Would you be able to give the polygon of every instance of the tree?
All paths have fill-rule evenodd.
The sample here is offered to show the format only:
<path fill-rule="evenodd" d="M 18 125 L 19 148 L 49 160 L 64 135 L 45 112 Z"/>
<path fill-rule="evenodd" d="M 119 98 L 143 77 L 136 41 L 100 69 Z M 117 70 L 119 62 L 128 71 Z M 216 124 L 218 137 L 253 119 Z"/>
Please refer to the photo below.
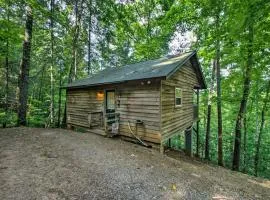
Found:
<path fill-rule="evenodd" d="M 247 21 L 247 33 L 248 31 L 247 38 L 248 42 L 247 49 L 247 60 L 245 72 L 244 77 L 244 82 L 242 98 L 240 105 L 239 111 L 236 119 L 235 132 L 235 136 L 234 151 L 232 169 L 238 171 L 239 171 L 240 164 L 240 160 L 241 140 L 241 132 L 243 121 L 244 116 L 246 113 L 246 108 L 250 91 L 251 74 L 253 63 L 253 42 L 254 38 L 253 29 L 253 9 L 248 10 L 250 11 L 250 15 Z"/>
<path fill-rule="evenodd" d="M 31 5 L 27 5 L 25 9 L 26 11 L 25 33 L 25 34 L 23 46 L 23 54 L 20 69 L 21 67 L 21 70 L 19 82 L 19 98 L 18 119 L 18 125 L 22 125 L 25 126 L 26 124 L 27 103 L 28 99 L 29 76 L 30 64 L 30 60 L 31 44 L 32 34 L 33 18 Z"/>
<path fill-rule="evenodd" d="M 89 13 L 88 26 L 88 67 L 87 69 L 88 75 L 92 74 L 91 63 L 91 40 L 92 24 L 92 0 L 90 0 L 88 6 Z"/>
<path fill-rule="evenodd" d="M 83 5 L 83 1 L 77 0 L 75 0 L 74 13 L 75 11 L 75 24 L 73 30 L 73 34 L 72 45 L 72 61 L 69 74 L 68 82 L 70 83 L 76 79 L 78 63 L 78 42 L 80 31 L 80 27 L 82 12 Z"/>
<path fill-rule="evenodd" d="M 54 68 L 54 34 L 53 30 L 54 26 L 54 0 L 51 0 L 51 4 L 50 5 L 51 9 L 50 14 L 50 23 L 51 47 L 51 59 L 50 76 L 50 87 L 51 87 L 50 91 L 51 95 L 50 93 L 51 98 L 50 103 L 50 122 L 52 126 L 54 123 L 54 98 L 55 100 L 54 93 L 54 76 L 53 72 Z"/>
<path fill-rule="evenodd" d="M 219 36 L 220 30 L 219 32 L 220 26 L 220 12 L 219 9 L 216 15 L 216 32 L 217 30 L 216 39 L 216 56 L 215 60 L 216 64 L 216 73 L 217 91 L 217 105 L 218 123 L 218 165 L 223 166 L 223 151 L 222 132 L 222 117 L 221 104 L 222 106 L 221 99 L 221 83 L 220 64 L 220 40 L 218 34 Z"/>
<path fill-rule="evenodd" d="M 9 36 L 7 36 L 6 39 L 6 46 L 5 63 L 5 74 L 6 78 L 5 93 L 5 119 L 3 124 L 3 128 L 6 128 L 8 121 L 8 107 L 9 101 L 8 103 L 9 95 Z M 9 2 L 7 2 L 7 23 L 9 23 L 10 19 L 9 14 L 10 16 L 9 6 Z M 8 24 L 7 28 L 7 32 L 9 35 L 9 24 Z"/>
<path fill-rule="evenodd" d="M 263 107 L 261 113 L 261 120 L 259 132 L 258 139 L 257 139 L 255 155 L 254 162 L 254 173 L 256 177 L 258 174 L 258 169 L 260 154 L 260 150 L 262 137 L 265 121 L 265 113 L 267 109 L 267 105 L 269 101 L 270 84 L 270 80 L 269 79 L 266 89 L 266 96 L 264 100 Z"/>
<path fill-rule="evenodd" d="M 212 99 L 212 97 L 214 89 L 215 69 L 216 71 L 216 63 L 214 60 L 213 65 L 211 79 L 210 87 L 209 90 L 208 95 L 207 118 L 206 136 L 205 139 L 205 158 L 206 160 L 210 160 L 210 154 L 209 156 L 210 150 L 210 144 L 209 146 L 210 140 L 210 135 L 211 117 Z"/>

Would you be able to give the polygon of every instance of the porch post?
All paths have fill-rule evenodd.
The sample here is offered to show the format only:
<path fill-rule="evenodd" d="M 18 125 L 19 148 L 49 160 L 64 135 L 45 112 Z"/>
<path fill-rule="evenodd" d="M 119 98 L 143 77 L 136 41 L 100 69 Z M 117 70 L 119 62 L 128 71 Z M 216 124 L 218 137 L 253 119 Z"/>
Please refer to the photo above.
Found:
<path fill-rule="evenodd" d="M 198 117 L 196 124 L 197 128 L 196 129 L 197 136 L 196 134 L 197 137 L 196 138 L 197 141 L 195 142 L 197 143 L 196 146 L 196 154 L 198 158 L 199 156 L 199 89 L 197 89 L 197 103 Z"/>
<path fill-rule="evenodd" d="M 192 126 L 190 127 L 189 128 L 185 130 L 185 149 L 186 155 L 191 156 L 192 156 Z"/>

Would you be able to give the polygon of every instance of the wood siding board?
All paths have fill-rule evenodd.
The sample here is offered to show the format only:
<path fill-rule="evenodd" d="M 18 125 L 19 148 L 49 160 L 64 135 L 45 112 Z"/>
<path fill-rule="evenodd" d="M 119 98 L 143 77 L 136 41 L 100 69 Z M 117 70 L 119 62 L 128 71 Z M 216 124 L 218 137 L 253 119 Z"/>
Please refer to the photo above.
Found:
<path fill-rule="evenodd" d="M 95 87 L 73 90 L 68 90 L 67 95 L 67 114 L 68 124 L 81 127 L 89 128 L 88 115 L 91 112 L 101 112 L 105 113 L 104 106 L 104 100 L 97 100 L 96 93 L 99 91 L 103 91 L 105 100 L 105 90 L 115 89 L 116 107 L 116 112 L 120 114 L 120 124 L 119 128 L 121 136 L 122 135 L 133 137 L 129 132 L 128 121 L 130 121 L 131 128 L 135 131 L 136 120 L 142 120 L 144 123 L 142 128 L 139 124 L 137 130 L 137 135 L 144 140 L 156 143 L 160 143 L 161 136 L 160 131 L 160 126 L 161 116 L 159 115 L 160 111 L 160 80 L 156 81 L 151 81 L 151 85 L 146 82 L 142 86 L 141 81 L 119 84 Z M 118 106 L 118 101 L 120 101 L 120 105 Z"/>
<path fill-rule="evenodd" d="M 161 127 L 162 141 L 171 137 L 175 134 L 180 133 L 193 124 L 193 90 L 195 86 L 199 84 L 197 78 L 196 74 L 190 62 L 188 62 L 172 75 L 169 79 L 161 81 Z M 183 92 L 182 102 L 182 106 L 177 108 L 175 106 L 175 87 L 181 88 Z"/>

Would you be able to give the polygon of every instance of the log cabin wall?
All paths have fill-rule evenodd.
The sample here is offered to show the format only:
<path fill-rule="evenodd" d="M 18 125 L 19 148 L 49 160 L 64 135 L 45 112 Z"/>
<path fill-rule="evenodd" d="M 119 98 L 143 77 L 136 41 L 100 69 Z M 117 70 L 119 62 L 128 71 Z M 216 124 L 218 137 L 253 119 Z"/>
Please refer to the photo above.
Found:
<path fill-rule="evenodd" d="M 115 111 L 120 114 L 119 131 L 120 135 L 131 137 L 133 137 L 130 132 L 128 124 L 130 120 L 130 125 L 133 132 L 138 134 L 140 138 L 146 141 L 157 143 L 160 143 L 161 136 L 160 131 L 160 79 L 147 79 L 149 80 L 131 81 L 124 83 L 115 84 L 98 86 L 99 87 L 91 87 L 84 89 L 75 89 L 67 91 L 67 123 L 73 126 L 77 126 L 89 128 L 88 113 L 93 112 L 104 112 L 104 101 L 105 97 L 98 99 L 96 94 L 99 92 L 103 92 L 106 90 L 115 90 Z M 136 129 L 136 120 L 141 120 L 144 124 L 138 124 Z"/>
<path fill-rule="evenodd" d="M 199 84 L 195 73 L 190 62 L 188 62 L 183 66 L 168 79 L 161 81 L 161 127 L 162 141 L 163 141 L 173 136 L 174 134 L 182 132 L 193 124 L 193 102 L 194 86 Z M 182 105 L 178 107 L 175 106 L 175 87 L 182 89 Z"/>
<path fill-rule="evenodd" d="M 92 89 L 87 88 L 89 89 L 84 89 L 68 90 L 67 93 L 67 124 L 83 127 L 90 128 L 89 122 L 88 119 L 88 114 L 91 112 L 103 112 L 104 104 L 104 97 L 100 97 L 96 94 L 99 92 L 103 92 L 103 90 L 98 88 L 90 88 Z"/>
<path fill-rule="evenodd" d="M 136 130 L 136 120 L 140 120 L 143 121 L 143 124 L 137 124 L 137 132 L 141 139 L 152 142 L 156 143 L 160 143 L 161 136 L 160 131 L 160 80 L 146 80 L 144 81 L 135 81 L 128 84 L 124 84 L 118 85 L 116 92 L 116 98 L 119 104 L 116 108 L 116 112 L 120 113 L 120 134 L 126 136 L 132 137 L 128 125 L 128 121 L 130 121 L 131 128 L 135 134 Z"/>

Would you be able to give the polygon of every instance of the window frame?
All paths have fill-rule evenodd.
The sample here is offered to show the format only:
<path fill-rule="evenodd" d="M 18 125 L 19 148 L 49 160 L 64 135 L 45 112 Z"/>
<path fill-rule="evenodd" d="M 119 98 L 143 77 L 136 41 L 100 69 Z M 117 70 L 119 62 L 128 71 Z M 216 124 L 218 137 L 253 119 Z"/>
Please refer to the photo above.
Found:
<path fill-rule="evenodd" d="M 182 88 L 178 87 L 175 86 L 174 92 L 175 92 L 174 98 L 175 104 L 175 108 L 177 108 L 182 107 L 183 101 L 183 92 Z M 177 97 L 176 94 L 176 90 L 180 90 L 180 97 Z M 180 99 L 181 103 L 179 104 L 177 104 L 177 99 Z"/>

